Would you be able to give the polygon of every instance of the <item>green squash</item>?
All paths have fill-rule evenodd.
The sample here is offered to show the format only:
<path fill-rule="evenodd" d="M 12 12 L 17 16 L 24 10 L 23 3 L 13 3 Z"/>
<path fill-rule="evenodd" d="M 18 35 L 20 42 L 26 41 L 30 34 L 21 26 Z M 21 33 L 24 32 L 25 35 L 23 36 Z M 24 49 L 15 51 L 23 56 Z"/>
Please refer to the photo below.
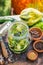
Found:
<path fill-rule="evenodd" d="M 11 13 L 11 0 L 0 0 L 0 16 L 10 15 Z"/>

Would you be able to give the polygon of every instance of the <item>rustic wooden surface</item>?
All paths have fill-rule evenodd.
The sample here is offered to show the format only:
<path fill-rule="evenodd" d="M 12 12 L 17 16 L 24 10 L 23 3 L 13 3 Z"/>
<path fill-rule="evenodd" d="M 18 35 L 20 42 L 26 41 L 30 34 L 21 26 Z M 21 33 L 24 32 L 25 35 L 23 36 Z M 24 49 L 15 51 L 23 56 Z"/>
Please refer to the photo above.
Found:
<path fill-rule="evenodd" d="M 39 53 L 39 55 L 36 61 L 33 62 L 27 59 L 26 54 L 27 56 L 27 52 L 33 49 L 33 45 L 32 47 L 33 43 L 32 41 L 29 47 L 26 51 L 26 52 L 23 53 L 19 55 L 15 54 L 12 52 L 10 50 L 8 46 L 8 41 L 7 43 L 6 38 L 3 37 L 4 42 L 8 51 L 9 55 L 9 57 L 12 59 L 12 63 L 5 64 L 8 65 L 43 65 L 43 53 Z M 43 36 L 42 39 L 43 41 Z M 6 61 L 5 60 L 5 62 L 6 62 Z"/>
<path fill-rule="evenodd" d="M 26 51 L 25 53 L 24 51 L 24 53 L 19 55 L 15 54 L 12 52 L 10 50 L 8 46 L 8 42 L 6 41 L 6 37 L 3 37 L 4 42 L 8 51 L 9 55 L 9 56 L 12 60 L 12 63 L 5 64 L 8 65 L 43 65 L 43 53 L 39 53 L 39 55 L 36 61 L 32 62 L 33 61 L 28 60 L 26 56 L 28 51 L 32 50 L 33 48 L 33 43 L 32 41 L 29 47 Z M 42 39 L 40 40 L 43 40 L 43 36 Z M 6 62 L 6 61 L 5 60 L 5 62 Z"/>

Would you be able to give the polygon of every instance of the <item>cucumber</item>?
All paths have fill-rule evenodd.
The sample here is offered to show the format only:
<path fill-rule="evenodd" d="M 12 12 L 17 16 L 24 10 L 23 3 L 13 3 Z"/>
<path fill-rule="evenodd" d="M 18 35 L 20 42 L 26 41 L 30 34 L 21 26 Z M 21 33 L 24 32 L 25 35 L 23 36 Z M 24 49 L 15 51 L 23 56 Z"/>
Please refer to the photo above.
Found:
<path fill-rule="evenodd" d="M 4 0 L 0 0 L 0 6 L 4 6 Z"/>
<path fill-rule="evenodd" d="M 8 15 L 12 13 L 10 13 L 11 11 L 11 0 L 5 0 L 5 6 L 3 11 L 3 15 Z"/>
<path fill-rule="evenodd" d="M 11 0 L 0 0 L 0 16 L 10 15 L 11 13 Z"/>
<path fill-rule="evenodd" d="M 0 24 L 2 24 L 2 23 L 10 21 L 13 22 L 15 20 L 13 18 L 5 19 L 3 18 L 2 20 L 0 17 Z"/>
<path fill-rule="evenodd" d="M 0 6 L 0 16 L 4 15 L 3 14 L 3 6 Z"/>

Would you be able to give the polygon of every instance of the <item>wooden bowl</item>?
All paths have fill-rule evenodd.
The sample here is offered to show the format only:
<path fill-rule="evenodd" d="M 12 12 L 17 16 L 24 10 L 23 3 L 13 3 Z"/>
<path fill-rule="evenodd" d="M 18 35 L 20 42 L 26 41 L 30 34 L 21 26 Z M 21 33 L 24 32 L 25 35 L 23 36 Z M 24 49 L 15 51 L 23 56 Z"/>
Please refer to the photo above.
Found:
<path fill-rule="evenodd" d="M 39 34 L 39 37 L 33 37 L 32 34 L 30 35 L 32 36 L 32 40 L 38 40 L 42 38 L 42 33 L 41 29 L 36 27 L 31 27 L 33 28 L 30 28 L 29 32 L 30 30 L 30 34 L 32 30 L 33 31 L 37 31 L 39 33 L 37 34 L 38 33 L 33 33 L 37 35 Z"/>
<path fill-rule="evenodd" d="M 38 53 L 36 51 L 32 50 L 27 53 L 27 58 L 32 61 L 35 61 L 38 57 Z M 36 57 L 33 57 L 34 55 L 33 56 L 31 55 L 33 58 L 30 58 L 30 55 L 32 53 L 36 55 Z"/>
<path fill-rule="evenodd" d="M 37 49 L 35 45 L 38 44 L 39 44 L 39 42 L 43 43 L 43 40 L 37 40 L 39 41 L 35 41 L 33 45 L 33 47 L 37 52 L 42 53 L 43 51 L 43 50 L 38 50 L 41 48 L 39 47 L 43 48 L 43 46 L 41 47 L 41 45 L 38 45 L 39 49 Z"/>

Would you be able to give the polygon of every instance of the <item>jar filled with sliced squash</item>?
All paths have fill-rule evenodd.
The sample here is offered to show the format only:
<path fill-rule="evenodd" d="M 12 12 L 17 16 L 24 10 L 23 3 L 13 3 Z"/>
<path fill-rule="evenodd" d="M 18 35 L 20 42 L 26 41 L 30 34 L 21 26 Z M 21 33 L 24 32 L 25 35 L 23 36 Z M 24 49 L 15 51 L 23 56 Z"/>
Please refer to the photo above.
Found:
<path fill-rule="evenodd" d="M 8 43 L 9 47 L 13 52 L 18 54 L 24 52 L 26 50 L 30 43 L 30 39 L 29 41 L 30 37 L 30 35 L 28 31 L 28 27 L 25 23 L 21 22 L 16 22 L 12 24 L 8 32 Z"/>

